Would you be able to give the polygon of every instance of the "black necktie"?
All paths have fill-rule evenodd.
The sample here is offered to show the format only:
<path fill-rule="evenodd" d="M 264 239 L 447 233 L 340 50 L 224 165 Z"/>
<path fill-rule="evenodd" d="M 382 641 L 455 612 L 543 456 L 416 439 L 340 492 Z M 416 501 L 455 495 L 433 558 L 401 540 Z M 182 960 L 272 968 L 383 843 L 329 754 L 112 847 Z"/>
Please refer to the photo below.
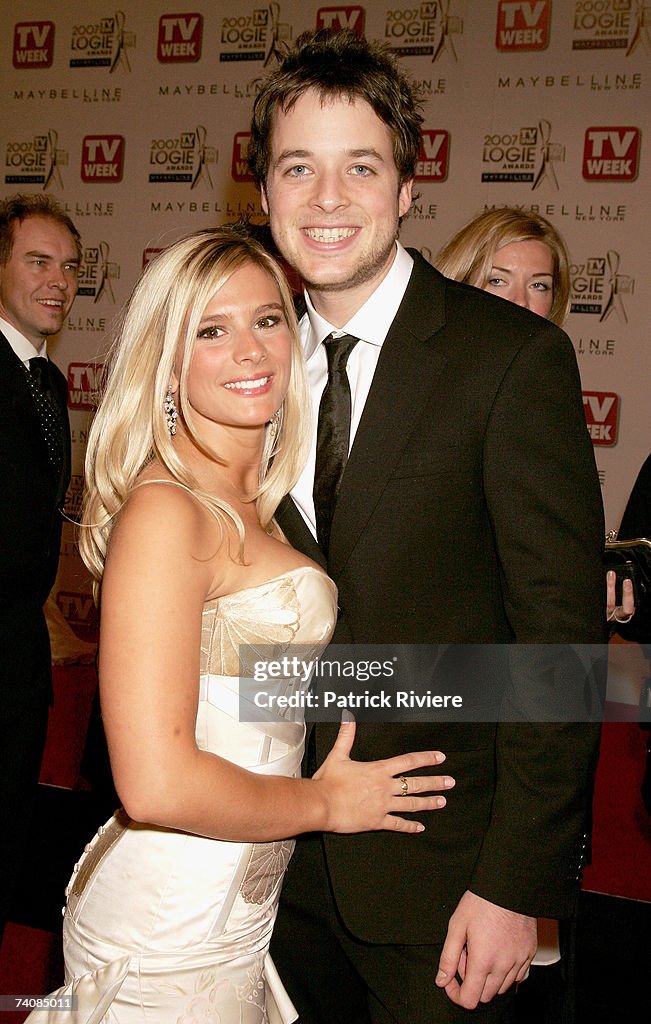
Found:
<path fill-rule="evenodd" d="M 51 381 L 49 361 L 43 357 L 34 357 L 29 360 L 28 384 L 32 393 L 47 446 L 49 457 L 56 479 L 60 479 L 63 467 L 63 427 L 55 393 Z"/>
<path fill-rule="evenodd" d="M 315 507 L 317 538 L 324 553 L 328 554 L 331 524 L 340 483 L 348 456 L 351 415 L 351 396 L 346 367 L 350 353 L 359 339 L 345 334 L 337 337 L 331 335 L 324 340 L 328 363 L 328 381 L 320 402 L 318 418 L 315 477 L 313 493 Z"/>

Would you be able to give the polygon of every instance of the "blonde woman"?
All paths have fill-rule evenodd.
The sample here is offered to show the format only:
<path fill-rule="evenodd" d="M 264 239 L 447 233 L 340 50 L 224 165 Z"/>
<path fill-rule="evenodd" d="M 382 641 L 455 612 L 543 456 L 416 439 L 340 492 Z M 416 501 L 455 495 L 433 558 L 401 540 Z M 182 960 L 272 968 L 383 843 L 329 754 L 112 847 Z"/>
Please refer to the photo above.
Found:
<path fill-rule="evenodd" d="M 569 311 L 570 284 L 569 259 L 564 241 L 552 224 L 536 212 L 509 207 L 485 211 L 466 224 L 445 244 L 432 262 L 446 276 L 496 294 L 562 326 Z M 622 604 L 617 605 L 615 572 L 607 573 L 607 615 L 610 622 L 628 622 L 635 610 L 631 580 L 624 580 Z"/>
<path fill-rule="evenodd" d="M 447 277 L 484 289 L 528 308 L 562 327 L 569 311 L 570 281 L 568 253 L 564 241 L 550 222 L 533 211 L 510 208 L 487 210 L 462 227 L 443 247 L 432 262 Z"/>
<path fill-rule="evenodd" d="M 387 829 L 418 833 L 423 826 L 398 812 L 433 810 L 446 802 L 435 793 L 453 783 L 444 776 L 403 777 L 406 772 L 443 761 L 438 752 L 413 753 L 367 764 L 349 760 L 355 725 L 343 725 L 331 754 L 313 779 L 299 779 L 305 726 L 297 721 L 239 722 L 240 654 L 268 643 L 283 652 L 300 642 L 302 657 L 314 655 L 328 642 L 336 619 L 336 589 L 321 569 L 286 544 L 273 519 L 275 507 L 294 481 L 304 456 L 306 392 L 291 296 L 281 270 L 256 242 L 227 232 L 210 230 L 192 234 L 166 249 L 145 271 L 125 309 L 111 354 L 107 386 L 90 434 L 87 457 L 87 492 L 80 546 L 101 597 L 100 692 L 114 778 L 123 807 L 89 845 L 70 882 L 63 930 L 68 991 L 80 1000 L 75 1020 L 182 1022 L 196 1020 L 250 1023 L 296 1019 L 267 954 L 282 879 L 297 833 L 323 829 L 342 832 Z M 299 683 L 283 680 L 291 694 Z"/>

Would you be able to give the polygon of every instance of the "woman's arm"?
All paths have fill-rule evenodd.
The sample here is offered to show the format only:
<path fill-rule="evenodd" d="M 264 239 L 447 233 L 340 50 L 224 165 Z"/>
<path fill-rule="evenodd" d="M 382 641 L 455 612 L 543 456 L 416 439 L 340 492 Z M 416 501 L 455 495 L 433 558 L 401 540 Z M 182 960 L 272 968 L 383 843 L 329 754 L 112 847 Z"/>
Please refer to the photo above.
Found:
<path fill-rule="evenodd" d="M 404 797 L 398 776 L 444 759 L 438 752 L 411 753 L 382 762 L 356 763 L 348 758 L 354 737 L 354 725 L 343 726 L 336 745 L 315 780 L 256 775 L 196 746 L 195 733 L 198 693 L 201 614 L 207 595 L 229 591 L 226 582 L 231 564 L 212 517 L 189 495 L 176 487 L 148 486 L 134 492 L 113 531 L 102 588 L 100 663 L 100 694 L 115 784 L 127 812 L 133 819 L 226 840 L 267 841 L 317 829 L 350 832 L 388 828 L 408 832 L 422 831 L 422 825 L 397 814 L 435 809 L 446 802 L 439 795 L 415 796 L 448 788 L 454 783 L 445 776 L 409 778 L 409 796 Z"/>

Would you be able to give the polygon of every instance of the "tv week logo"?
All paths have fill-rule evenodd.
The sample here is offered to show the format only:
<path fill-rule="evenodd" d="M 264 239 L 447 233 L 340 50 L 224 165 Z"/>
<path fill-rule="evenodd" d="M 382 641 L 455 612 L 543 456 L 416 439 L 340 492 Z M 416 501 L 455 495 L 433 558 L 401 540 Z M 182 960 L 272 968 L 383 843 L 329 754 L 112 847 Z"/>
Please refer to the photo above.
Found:
<path fill-rule="evenodd" d="M 96 182 L 105 183 L 116 183 L 122 181 L 124 166 L 125 138 L 120 135 L 91 135 L 84 137 L 82 144 L 81 180 L 86 183 Z"/>
<path fill-rule="evenodd" d="M 583 162 L 583 179 L 593 181 L 634 181 L 638 176 L 640 142 L 640 130 L 636 127 L 591 127 L 586 130 L 584 143 Z"/>
<path fill-rule="evenodd" d="M 252 175 L 249 170 L 247 157 L 251 133 L 249 132 L 239 132 L 234 135 L 233 144 L 231 173 L 234 181 L 239 182 L 251 182 L 254 180 Z"/>
<path fill-rule="evenodd" d="M 166 63 L 197 62 L 200 58 L 202 45 L 203 17 L 198 13 L 164 15 L 160 17 L 158 34 L 157 57 L 159 62 Z"/>
<path fill-rule="evenodd" d="M 142 269 L 144 270 L 153 259 L 164 250 L 158 247 L 148 247 L 143 250 L 142 261 Z"/>
<path fill-rule="evenodd" d="M 97 399 L 103 371 L 103 363 L 69 363 L 67 375 L 68 389 L 68 408 L 74 410 L 94 410 L 97 405 Z"/>
<path fill-rule="evenodd" d="M 551 0 L 500 0 L 497 13 L 496 48 L 503 51 L 519 51 L 542 50 L 548 46 L 551 9 Z"/>
<path fill-rule="evenodd" d="M 448 175 L 450 140 L 450 133 L 444 130 L 426 130 L 421 131 L 419 157 L 416 166 L 415 181 L 445 181 Z"/>
<path fill-rule="evenodd" d="M 37 22 L 17 23 L 15 26 L 13 52 L 13 68 L 49 68 L 53 62 L 55 25 L 50 21 Z"/>
<path fill-rule="evenodd" d="M 589 434 L 594 446 L 614 446 L 617 442 L 617 429 L 619 414 L 620 400 L 618 395 L 613 393 L 582 391 L 584 410 Z"/>
<path fill-rule="evenodd" d="M 64 617 L 72 627 L 75 633 L 82 639 L 95 640 L 97 628 L 97 614 L 93 598 L 90 593 L 59 591 L 56 595 L 56 603 Z"/>
<path fill-rule="evenodd" d="M 330 29 L 337 30 L 348 29 L 359 35 L 364 34 L 365 20 L 365 10 L 360 6 L 341 6 L 339 7 L 322 7 L 317 10 L 316 23 L 316 29 Z"/>

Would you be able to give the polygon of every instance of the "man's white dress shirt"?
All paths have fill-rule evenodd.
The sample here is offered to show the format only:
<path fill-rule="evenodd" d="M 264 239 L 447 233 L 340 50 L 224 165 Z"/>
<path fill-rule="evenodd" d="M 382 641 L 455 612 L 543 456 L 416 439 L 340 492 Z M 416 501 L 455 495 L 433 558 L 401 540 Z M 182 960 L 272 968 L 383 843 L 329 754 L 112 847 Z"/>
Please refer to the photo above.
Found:
<path fill-rule="evenodd" d="M 315 537 L 316 529 L 313 491 L 316 451 L 316 435 L 320 400 L 327 382 L 327 360 L 323 340 L 331 334 L 349 334 L 360 339 L 350 354 L 347 365 L 347 372 L 351 393 L 351 426 L 349 451 L 352 446 L 368 395 L 384 341 L 404 296 L 413 266 L 413 259 L 400 244 L 396 242 L 396 255 L 388 272 L 377 288 L 362 306 L 342 328 L 335 328 L 315 310 L 306 291 L 305 296 L 307 311 L 300 324 L 301 340 L 306 360 L 311 396 L 311 415 L 312 441 L 308 458 L 300 477 L 290 494 Z"/>

